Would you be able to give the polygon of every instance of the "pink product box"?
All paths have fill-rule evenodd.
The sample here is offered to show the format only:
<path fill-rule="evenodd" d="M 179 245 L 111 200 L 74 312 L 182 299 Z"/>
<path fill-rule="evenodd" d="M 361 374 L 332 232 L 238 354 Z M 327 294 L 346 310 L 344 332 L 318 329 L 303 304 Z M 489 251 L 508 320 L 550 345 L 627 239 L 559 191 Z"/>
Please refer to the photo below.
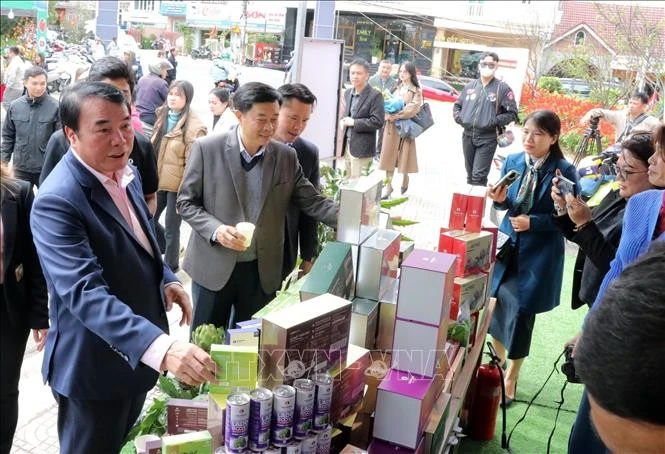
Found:
<path fill-rule="evenodd" d="M 208 409 L 208 401 L 195 401 L 193 400 L 170 398 L 167 403 L 167 433 L 173 435 L 191 432 L 198 432 L 207 429 Z"/>
<path fill-rule="evenodd" d="M 482 223 L 482 231 L 492 233 L 493 236 L 492 241 L 492 247 L 491 258 L 492 264 L 495 260 L 497 249 L 497 241 L 499 233 L 499 228 L 495 225 L 490 222 Z"/>
<path fill-rule="evenodd" d="M 433 377 L 437 374 L 446 372 L 447 367 L 441 367 L 447 365 L 444 350 L 447 333 L 447 322 L 437 326 L 429 325 L 402 320 L 398 318 L 395 323 L 391 368 L 398 370 L 428 377 Z"/>
<path fill-rule="evenodd" d="M 414 250 L 402 264 L 396 316 L 401 319 L 436 325 L 440 325 L 443 320 L 448 317 L 453 291 L 453 285 L 457 264 L 457 257 L 450 254 L 424 250 Z"/>
<path fill-rule="evenodd" d="M 445 253 L 457 255 L 458 259 L 457 270 L 457 276 L 466 276 L 485 271 L 492 262 L 492 244 L 494 235 L 490 232 L 484 231 L 473 233 L 456 230 L 448 230 L 442 227 L 440 235 L 438 250 Z"/>
<path fill-rule="evenodd" d="M 370 444 L 368 448 L 368 454 L 425 454 L 424 446 L 425 444 L 424 439 L 421 441 L 416 449 L 410 449 L 402 447 L 398 445 L 374 438 Z"/>
<path fill-rule="evenodd" d="M 391 370 L 381 383 L 378 389 L 373 436 L 378 439 L 396 444 L 409 449 L 417 449 L 422 442 L 424 429 L 428 421 L 440 387 L 440 381 L 400 371 Z"/>

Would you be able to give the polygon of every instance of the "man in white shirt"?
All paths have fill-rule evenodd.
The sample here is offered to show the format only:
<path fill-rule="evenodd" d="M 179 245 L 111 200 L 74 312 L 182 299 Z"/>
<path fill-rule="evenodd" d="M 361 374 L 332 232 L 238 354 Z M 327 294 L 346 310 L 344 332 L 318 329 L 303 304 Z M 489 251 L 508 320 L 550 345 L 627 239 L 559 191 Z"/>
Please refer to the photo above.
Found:
<path fill-rule="evenodd" d="M 10 103 L 22 95 L 24 87 L 24 73 L 25 67 L 18 48 L 14 46 L 9 48 L 8 55 L 9 63 L 5 71 L 4 83 L 7 85 L 4 94 L 2 104 L 6 112 L 9 108 Z"/>
<path fill-rule="evenodd" d="M 169 337 L 166 313 L 176 303 L 183 312 L 181 324 L 189 324 L 192 313 L 189 297 L 161 257 L 140 183 L 128 163 L 134 136 L 128 103 L 116 87 L 102 82 L 81 82 L 65 92 L 60 103 L 63 126 L 71 147 L 42 185 L 33 205 L 31 228 L 50 294 L 49 315 L 51 327 L 47 336 L 42 372 L 58 403 L 58 431 L 61 452 L 119 452 L 128 433 L 140 414 L 147 392 L 154 387 L 160 372 L 169 371 L 185 383 L 195 385 L 215 379 L 215 364 L 206 352 L 191 344 Z"/>

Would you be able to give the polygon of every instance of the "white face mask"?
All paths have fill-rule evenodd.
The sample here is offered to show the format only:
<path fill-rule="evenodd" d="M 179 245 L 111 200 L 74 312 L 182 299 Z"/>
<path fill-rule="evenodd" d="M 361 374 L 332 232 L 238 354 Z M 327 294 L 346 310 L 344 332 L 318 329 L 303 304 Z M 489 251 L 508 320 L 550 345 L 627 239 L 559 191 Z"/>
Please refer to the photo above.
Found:
<path fill-rule="evenodd" d="M 482 77 L 487 78 L 488 78 L 494 75 L 495 70 L 490 68 L 484 67 L 485 68 L 480 68 L 480 73 Z"/>

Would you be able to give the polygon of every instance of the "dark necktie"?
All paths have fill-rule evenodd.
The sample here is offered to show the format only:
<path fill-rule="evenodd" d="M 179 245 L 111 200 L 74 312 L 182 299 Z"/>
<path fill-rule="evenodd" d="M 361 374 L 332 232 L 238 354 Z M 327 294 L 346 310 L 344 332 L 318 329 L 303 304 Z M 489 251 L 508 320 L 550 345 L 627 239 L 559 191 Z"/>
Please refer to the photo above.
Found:
<path fill-rule="evenodd" d="M 243 167 L 245 171 L 251 171 L 253 167 L 259 163 L 262 159 L 264 154 L 262 153 L 259 155 L 255 155 L 248 163 L 245 159 L 242 155 L 242 154 L 239 155 L 241 160 L 242 167 Z"/>

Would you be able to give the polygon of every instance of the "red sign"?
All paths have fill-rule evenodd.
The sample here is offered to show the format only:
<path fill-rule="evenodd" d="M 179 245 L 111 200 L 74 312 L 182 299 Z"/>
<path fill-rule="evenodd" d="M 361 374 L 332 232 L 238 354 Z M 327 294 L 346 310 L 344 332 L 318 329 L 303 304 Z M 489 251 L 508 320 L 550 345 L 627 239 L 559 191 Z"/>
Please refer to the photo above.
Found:
<path fill-rule="evenodd" d="M 46 20 L 42 19 L 39 22 L 38 26 L 40 31 L 42 32 L 46 32 L 47 27 Z"/>

